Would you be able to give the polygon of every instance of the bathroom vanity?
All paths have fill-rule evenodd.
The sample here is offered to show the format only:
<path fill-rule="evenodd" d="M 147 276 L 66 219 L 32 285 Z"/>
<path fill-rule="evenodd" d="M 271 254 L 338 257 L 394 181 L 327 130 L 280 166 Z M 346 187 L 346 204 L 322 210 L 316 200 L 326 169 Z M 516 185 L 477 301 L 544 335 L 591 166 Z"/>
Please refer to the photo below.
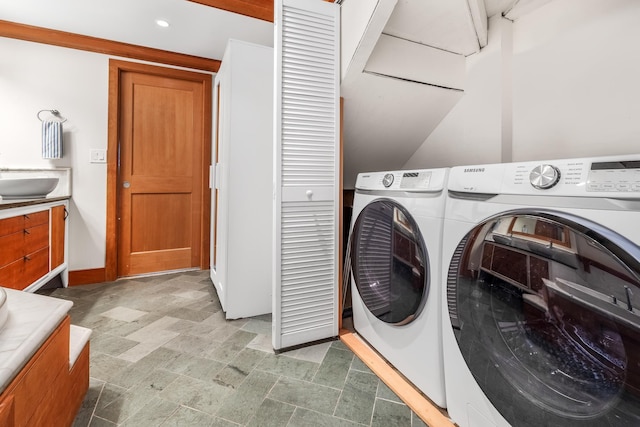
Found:
<path fill-rule="evenodd" d="M 0 425 L 4 427 L 33 426 L 69 426 L 73 421 L 88 388 L 89 376 L 89 344 L 90 330 L 70 324 L 68 312 L 72 305 L 70 301 L 0 287 L 0 364 Z"/>

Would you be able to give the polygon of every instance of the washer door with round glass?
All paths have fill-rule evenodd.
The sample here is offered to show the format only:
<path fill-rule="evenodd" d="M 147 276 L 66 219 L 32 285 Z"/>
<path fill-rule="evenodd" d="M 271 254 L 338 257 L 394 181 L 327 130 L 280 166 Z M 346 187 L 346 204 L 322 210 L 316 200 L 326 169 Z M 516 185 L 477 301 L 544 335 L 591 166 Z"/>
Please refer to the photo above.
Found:
<path fill-rule="evenodd" d="M 366 308 L 381 321 L 395 325 L 404 325 L 415 319 L 424 307 L 429 287 L 429 269 L 427 251 L 420 231 L 415 221 L 405 208 L 392 200 L 378 199 L 368 204 L 360 213 L 353 227 L 351 249 L 354 280 L 359 294 Z"/>
<path fill-rule="evenodd" d="M 640 247 L 609 229 L 580 217 L 553 211 L 515 210 L 493 217 L 474 228 L 459 244 L 450 265 L 447 286 L 450 321 L 462 355 L 478 384 L 492 404 L 508 422 L 515 426 L 531 425 L 586 426 L 640 426 Z"/>

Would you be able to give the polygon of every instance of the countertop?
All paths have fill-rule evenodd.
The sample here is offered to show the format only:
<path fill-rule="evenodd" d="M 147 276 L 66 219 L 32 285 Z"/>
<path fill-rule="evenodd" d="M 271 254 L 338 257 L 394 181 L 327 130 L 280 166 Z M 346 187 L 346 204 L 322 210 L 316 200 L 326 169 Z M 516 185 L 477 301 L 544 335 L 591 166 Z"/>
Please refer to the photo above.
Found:
<path fill-rule="evenodd" d="M 0 198 L 0 210 L 15 208 L 19 207 L 23 207 L 60 201 L 68 200 L 72 196 L 62 196 L 58 197 L 47 198 L 27 199 L 4 199 Z"/>
<path fill-rule="evenodd" d="M 65 317 L 74 303 L 69 301 L 41 295 L 4 288 L 6 292 L 9 311 L 7 321 L 0 331 L 0 393 L 4 390 L 42 345 Z"/>

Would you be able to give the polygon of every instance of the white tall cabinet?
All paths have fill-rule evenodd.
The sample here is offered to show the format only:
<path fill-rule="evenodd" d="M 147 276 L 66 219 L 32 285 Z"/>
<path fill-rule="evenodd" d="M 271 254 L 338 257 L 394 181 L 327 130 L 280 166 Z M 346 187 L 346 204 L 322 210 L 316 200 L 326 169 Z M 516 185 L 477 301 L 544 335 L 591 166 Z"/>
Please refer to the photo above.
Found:
<path fill-rule="evenodd" d="M 215 78 L 214 91 L 214 118 L 213 153 L 211 177 L 212 196 L 211 243 L 211 277 L 227 319 L 233 319 L 271 313 L 272 305 L 273 187 L 273 69 L 274 57 L 273 48 L 236 40 L 229 40 L 220 68 Z"/>

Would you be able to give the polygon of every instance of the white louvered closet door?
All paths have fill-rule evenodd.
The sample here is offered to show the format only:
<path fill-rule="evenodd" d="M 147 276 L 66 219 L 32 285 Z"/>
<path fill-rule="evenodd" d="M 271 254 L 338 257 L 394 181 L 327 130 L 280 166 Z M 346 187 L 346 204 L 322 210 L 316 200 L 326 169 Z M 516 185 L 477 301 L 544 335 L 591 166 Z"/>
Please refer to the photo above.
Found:
<path fill-rule="evenodd" d="M 274 186 L 275 190 L 274 219 L 274 268 L 273 347 L 278 350 L 338 335 L 338 247 L 340 154 L 339 121 L 339 5 L 318 0 L 277 0 L 275 6 L 275 45 Z"/>

